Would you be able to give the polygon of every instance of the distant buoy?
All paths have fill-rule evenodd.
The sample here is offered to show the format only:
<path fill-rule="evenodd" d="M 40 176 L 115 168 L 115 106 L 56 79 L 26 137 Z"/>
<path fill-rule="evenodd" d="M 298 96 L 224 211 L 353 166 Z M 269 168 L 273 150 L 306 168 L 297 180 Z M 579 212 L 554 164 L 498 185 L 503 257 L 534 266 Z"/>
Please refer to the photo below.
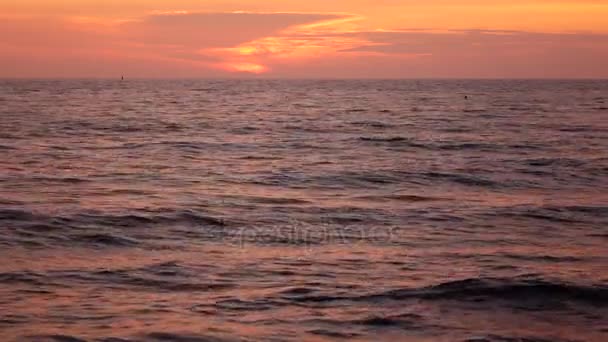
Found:
<path fill-rule="evenodd" d="M 464 98 L 466 100 L 468 100 L 468 96 L 465 95 Z"/>
<path fill-rule="evenodd" d="M 121 76 L 121 81 L 124 81 L 124 76 Z"/>

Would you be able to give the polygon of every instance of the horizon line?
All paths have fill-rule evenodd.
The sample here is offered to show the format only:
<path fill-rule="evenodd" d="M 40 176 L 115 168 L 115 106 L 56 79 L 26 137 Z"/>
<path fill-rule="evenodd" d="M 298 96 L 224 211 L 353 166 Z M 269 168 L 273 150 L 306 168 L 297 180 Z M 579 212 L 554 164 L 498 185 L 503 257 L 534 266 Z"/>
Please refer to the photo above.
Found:
<path fill-rule="evenodd" d="M 351 81 L 359 80 L 382 81 L 397 81 L 401 80 L 405 81 L 414 80 L 492 80 L 548 80 L 557 81 L 561 80 L 566 81 L 608 81 L 608 77 L 132 77 L 124 76 L 124 81 L 133 80 L 211 80 L 236 80 L 247 81 L 251 80 L 278 81 L 292 80 L 296 81 L 303 80 Z M 0 80 L 78 80 L 121 80 L 121 74 L 116 77 L 109 77 L 105 76 L 101 77 L 95 76 L 69 77 L 63 77 L 59 76 L 53 77 L 10 77 L 0 76 Z"/>

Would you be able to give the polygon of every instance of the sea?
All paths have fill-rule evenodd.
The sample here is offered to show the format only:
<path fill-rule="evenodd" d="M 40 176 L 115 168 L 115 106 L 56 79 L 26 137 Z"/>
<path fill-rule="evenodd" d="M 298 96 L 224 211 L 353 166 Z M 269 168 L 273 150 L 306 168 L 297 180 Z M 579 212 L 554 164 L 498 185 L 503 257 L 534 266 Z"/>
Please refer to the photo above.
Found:
<path fill-rule="evenodd" d="M 608 80 L 119 80 L 0 80 L 0 341 L 74 342 L 331 341 L 496 342 L 608 342 Z"/>

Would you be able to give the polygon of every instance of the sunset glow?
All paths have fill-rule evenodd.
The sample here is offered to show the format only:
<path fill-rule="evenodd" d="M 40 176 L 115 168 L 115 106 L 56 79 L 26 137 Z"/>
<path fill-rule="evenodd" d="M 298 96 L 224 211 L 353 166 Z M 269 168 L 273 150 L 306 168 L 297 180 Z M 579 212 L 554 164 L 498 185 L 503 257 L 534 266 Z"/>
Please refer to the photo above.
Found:
<path fill-rule="evenodd" d="M 4 1 L 0 5 L 0 49 L 0 77 L 109 77 L 128 72 L 132 77 L 220 77 L 242 72 L 276 77 L 608 77 L 608 20 L 608 4 L 604 1 L 535 1 L 473 0 L 461 1 L 431 0 L 424 2 L 409 0 L 386 1 L 279 1 L 275 0 L 199 1 L 188 0 L 120 1 L 67 0 L 63 1 L 24 0 L 17 3 Z"/>
<path fill-rule="evenodd" d="M 224 66 L 227 71 L 242 72 L 257 74 L 265 73 L 268 69 L 264 66 L 259 64 L 251 63 L 228 63 L 224 65 Z"/>

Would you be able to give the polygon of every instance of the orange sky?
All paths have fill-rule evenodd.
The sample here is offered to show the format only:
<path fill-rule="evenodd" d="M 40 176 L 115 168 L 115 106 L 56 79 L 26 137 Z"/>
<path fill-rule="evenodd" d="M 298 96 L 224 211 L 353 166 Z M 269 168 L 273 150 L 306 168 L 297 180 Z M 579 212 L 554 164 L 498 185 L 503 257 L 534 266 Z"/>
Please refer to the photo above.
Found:
<path fill-rule="evenodd" d="M 333 77 L 337 78 L 434 77 L 553 77 L 608 78 L 608 0 L 424 0 L 228 0 L 0 0 L 0 77 L 113 77 L 124 74 L 128 77 Z"/>

